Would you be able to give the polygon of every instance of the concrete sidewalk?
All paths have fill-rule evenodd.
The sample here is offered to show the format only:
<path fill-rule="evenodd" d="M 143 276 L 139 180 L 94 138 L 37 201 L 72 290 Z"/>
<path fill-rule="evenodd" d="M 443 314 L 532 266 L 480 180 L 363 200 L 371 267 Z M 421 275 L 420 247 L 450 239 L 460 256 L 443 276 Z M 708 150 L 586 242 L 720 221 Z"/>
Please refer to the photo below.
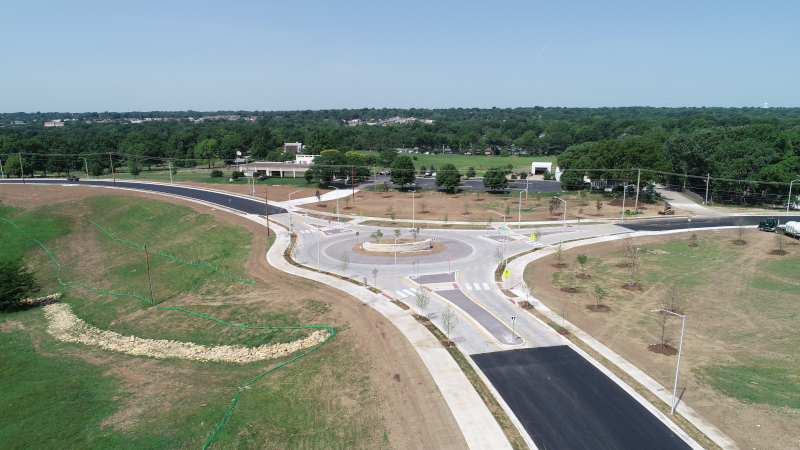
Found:
<path fill-rule="evenodd" d="M 713 210 L 697 203 L 687 196 L 675 191 L 662 189 L 657 189 L 657 192 L 661 194 L 663 199 L 669 202 L 674 207 L 679 208 L 700 216 L 723 216 L 727 214 Z"/>
<path fill-rule="evenodd" d="M 600 342 L 571 323 L 563 319 L 531 295 L 529 300 L 539 312 L 551 319 L 555 323 L 564 323 L 564 327 L 586 344 L 612 362 L 668 405 L 672 403 L 672 390 L 662 387 L 658 382 Z M 680 414 L 693 425 L 723 449 L 739 449 L 735 442 L 684 402 L 680 401 L 676 408 L 676 413 Z M 550 256 L 553 252 L 552 248 L 537 251 L 520 257 L 510 262 L 507 269 L 511 272 L 511 280 L 522 280 L 522 274 L 525 268 L 530 262 Z M 671 230 L 656 232 L 636 232 L 623 235 L 606 236 L 578 241 L 564 243 L 564 250 L 581 246 L 622 239 L 628 235 L 636 237 L 685 232 L 685 230 Z M 524 294 L 519 287 L 513 287 L 512 291 L 524 298 Z M 704 228 L 705 229 L 727 229 L 732 227 Z"/>
<path fill-rule="evenodd" d="M 413 318 L 410 311 L 405 311 L 387 301 L 385 297 L 343 280 L 294 266 L 288 263 L 282 253 L 290 241 L 288 233 L 284 228 L 272 226 L 277 233 L 277 238 L 267 255 L 268 262 L 274 267 L 284 272 L 323 283 L 352 295 L 379 312 L 396 326 L 406 337 L 415 349 L 431 374 L 461 429 L 467 443 L 471 449 L 511 449 L 511 445 L 495 419 L 456 362 L 432 334 Z M 247 218 L 266 226 L 266 219 L 248 214 Z"/>

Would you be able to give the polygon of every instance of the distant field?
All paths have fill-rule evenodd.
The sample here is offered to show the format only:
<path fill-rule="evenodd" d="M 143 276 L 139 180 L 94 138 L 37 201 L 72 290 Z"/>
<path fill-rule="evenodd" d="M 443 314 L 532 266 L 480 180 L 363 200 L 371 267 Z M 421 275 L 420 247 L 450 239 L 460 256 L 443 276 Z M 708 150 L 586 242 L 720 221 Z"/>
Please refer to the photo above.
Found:
<path fill-rule="evenodd" d="M 511 156 L 507 157 L 493 156 L 467 155 L 450 155 L 438 154 L 440 155 L 409 154 L 412 158 L 416 156 L 415 168 L 419 169 L 424 164 L 429 170 L 432 165 L 437 168 L 447 163 L 454 164 L 458 170 L 465 170 L 470 167 L 475 167 L 477 172 L 483 171 L 495 166 L 506 166 L 512 163 L 515 172 L 529 172 L 531 167 L 531 162 L 552 162 L 555 167 L 556 156 Z M 362 151 L 358 151 L 358 153 L 367 154 L 372 154 L 377 156 L 378 152 Z"/>

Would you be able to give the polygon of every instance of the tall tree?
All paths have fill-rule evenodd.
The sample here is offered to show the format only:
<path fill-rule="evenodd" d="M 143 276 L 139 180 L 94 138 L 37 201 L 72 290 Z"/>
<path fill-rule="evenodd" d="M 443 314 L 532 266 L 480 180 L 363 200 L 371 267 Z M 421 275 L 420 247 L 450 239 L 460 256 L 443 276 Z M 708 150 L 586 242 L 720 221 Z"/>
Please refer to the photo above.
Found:
<path fill-rule="evenodd" d="M 452 192 L 460 185 L 461 175 L 454 165 L 450 163 L 446 163 L 438 170 L 435 182 L 437 187 L 443 186 Z"/>
<path fill-rule="evenodd" d="M 413 183 L 416 177 L 414 165 L 410 156 L 406 155 L 399 155 L 394 160 L 391 166 L 390 180 L 393 184 L 401 186 Z"/>
<path fill-rule="evenodd" d="M 483 181 L 485 187 L 491 190 L 502 190 L 508 187 L 508 180 L 506 177 L 506 172 L 505 168 L 499 167 L 491 167 L 484 175 Z"/>

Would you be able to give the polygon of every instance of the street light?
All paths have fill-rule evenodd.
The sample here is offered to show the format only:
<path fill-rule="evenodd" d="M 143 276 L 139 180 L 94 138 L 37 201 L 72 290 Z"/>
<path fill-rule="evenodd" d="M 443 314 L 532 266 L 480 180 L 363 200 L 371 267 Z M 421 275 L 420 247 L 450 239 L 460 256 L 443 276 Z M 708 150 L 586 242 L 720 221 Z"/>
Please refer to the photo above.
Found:
<path fill-rule="evenodd" d="M 564 218 L 562 230 L 562 234 L 561 243 L 563 244 L 564 237 L 566 224 L 566 214 L 567 202 L 561 198 L 559 197 L 555 197 L 554 195 L 554 198 L 558 199 L 564 203 Z"/>
<path fill-rule="evenodd" d="M 520 191 L 519 193 L 519 197 L 518 216 L 518 229 L 521 229 L 521 198 L 523 191 Z"/>
<path fill-rule="evenodd" d="M 506 267 L 507 265 L 507 257 L 506 244 L 508 233 L 508 229 L 506 225 L 506 217 L 505 215 L 495 211 L 491 210 L 487 210 L 487 212 L 489 212 L 497 214 L 502 216 L 504 221 L 504 224 L 503 228 L 505 229 L 505 233 L 503 243 L 504 248 L 503 251 L 506 261 Z"/>
<path fill-rule="evenodd" d="M 302 190 L 298 190 L 288 194 L 289 200 L 289 206 L 288 210 L 289 216 L 289 221 L 290 233 L 293 226 L 291 216 L 291 195 L 301 191 Z"/>
<path fill-rule="evenodd" d="M 681 334 L 676 372 L 674 383 L 671 410 L 670 414 L 673 415 L 675 410 L 676 406 L 675 400 L 679 369 L 684 332 L 685 322 L 685 315 L 676 313 L 668 310 L 660 309 L 655 309 L 650 312 L 659 312 L 672 314 L 677 316 L 682 317 L 683 321 Z"/>
<path fill-rule="evenodd" d="M 791 200 L 792 184 L 796 181 L 800 181 L 800 179 L 798 179 L 790 182 L 790 186 L 789 195 L 787 201 L 787 213 L 789 213 L 789 209 L 791 204 Z"/>
<path fill-rule="evenodd" d="M 341 222 L 340 219 L 339 200 L 339 190 L 337 187 L 333 186 L 332 186 L 336 191 L 336 197 L 337 203 L 336 210 L 337 218 L 337 222 Z"/>
<path fill-rule="evenodd" d="M 397 242 L 401 237 L 412 233 L 408 232 L 407 232 L 395 238 L 395 248 L 394 269 L 394 291 L 393 289 L 395 300 L 397 300 L 397 292 L 396 288 L 397 280 Z"/>

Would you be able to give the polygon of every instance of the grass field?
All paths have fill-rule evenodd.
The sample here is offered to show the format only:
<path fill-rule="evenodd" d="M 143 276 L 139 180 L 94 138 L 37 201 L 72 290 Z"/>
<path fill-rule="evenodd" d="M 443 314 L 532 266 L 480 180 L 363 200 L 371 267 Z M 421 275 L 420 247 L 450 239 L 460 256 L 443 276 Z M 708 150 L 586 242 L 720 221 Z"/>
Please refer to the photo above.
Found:
<path fill-rule="evenodd" d="M 470 167 L 475 167 L 477 172 L 481 172 L 496 166 L 505 166 L 512 164 L 514 172 L 530 172 L 532 162 L 552 162 L 555 167 L 556 156 L 511 156 L 507 157 L 493 156 L 469 155 L 447 155 L 441 154 L 435 155 L 413 154 L 409 154 L 409 156 L 418 158 L 414 162 L 415 168 L 419 169 L 424 164 L 428 170 L 432 165 L 437 168 L 448 163 L 454 164 L 458 170 L 463 171 Z M 357 153 L 378 155 L 378 152 L 362 151 Z"/>
<path fill-rule="evenodd" d="M 686 314 L 686 331 L 678 390 L 686 402 L 715 423 L 741 446 L 758 444 L 758 448 L 789 448 L 797 445 L 795 425 L 800 418 L 800 362 L 800 336 L 796 324 L 800 314 L 800 248 L 795 240 L 785 256 L 770 255 L 776 235 L 751 231 L 745 236 L 748 245 L 733 245 L 734 232 L 706 232 L 699 237 L 697 247 L 690 247 L 688 237 L 682 239 L 642 238 L 637 243 L 644 264 L 637 281 L 642 290 L 633 292 L 623 288 L 630 280 L 629 269 L 617 266 L 622 260 L 621 242 L 603 244 L 567 251 L 568 268 L 559 269 L 551 266 L 551 260 L 535 262 L 526 269 L 525 278 L 536 287 L 533 294 L 556 312 L 564 311 L 568 319 L 603 342 L 648 373 L 665 386 L 672 386 L 676 358 L 647 351 L 648 345 L 659 342 L 661 330 L 657 314 L 651 313 L 672 282 L 677 280 L 680 300 L 678 309 Z M 559 290 L 568 286 L 570 270 L 580 273 L 580 266 L 573 261 L 579 252 L 590 257 L 585 269 L 592 279 L 573 279 L 573 285 L 582 291 L 577 294 L 565 294 Z M 610 293 L 606 303 L 612 310 L 607 313 L 593 313 L 584 307 L 595 302 L 591 295 L 596 285 Z M 681 318 L 669 319 L 666 330 L 669 344 L 678 348 Z"/>
<path fill-rule="evenodd" d="M 0 395 L 0 438 L 6 448 L 105 448 L 109 447 L 178 448 L 202 446 L 220 422 L 239 387 L 288 358 L 246 364 L 210 363 L 137 357 L 55 340 L 45 332 L 46 322 L 39 308 L 0 316 L 0 376 L 4 380 Z M 138 198 L 99 196 L 78 201 L 28 209 L 0 207 L 0 216 L 11 220 L 50 249 L 63 268 L 62 277 L 66 282 L 80 282 L 106 291 L 149 296 L 144 253 L 129 244 L 113 241 L 88 221 L 96 221 L 114 235 L 191 262 L 205 262 L 235 277 L 253 279 L 244 264 L 254 245 L 250 232 L 187 208 Z M 270 374 L 246 390 L 213 443 L 215 447 L 256 448 L 375 448 L 390 446 L 380 408 L 386 401 L 375 393 L 370 382 L 370 361 L 355 347 L 335 338 L 316 352 Z M 273 283 L 247 284 L 231 280 L 204 268 L 186 266 L 154 256 L 150 257 L 156 301 L 165 306 L 177 306 L 232 322 L 268 326 L 317 325 L 334 324 L 342 330 L 349 326 L 324 302 L 313 299 L 324 286 L 311 282 L 284 279 Z M 161 311 L 136 298 L 97 294 L 83 288 L 58 286 L 56 267 L 39 246 L 3 222 L 0 226 L 0 258 L 22 255 L 29 266 L 36 269 L 45 292 L 63 292 L 62 301 L 72 305 L 74 313 L 93 326 L 136 337 L 180 340 L 206 344 L 259 344 L 290 341 L 311 331 L 247 330 L 231 328 L 180 312 Z"/>

